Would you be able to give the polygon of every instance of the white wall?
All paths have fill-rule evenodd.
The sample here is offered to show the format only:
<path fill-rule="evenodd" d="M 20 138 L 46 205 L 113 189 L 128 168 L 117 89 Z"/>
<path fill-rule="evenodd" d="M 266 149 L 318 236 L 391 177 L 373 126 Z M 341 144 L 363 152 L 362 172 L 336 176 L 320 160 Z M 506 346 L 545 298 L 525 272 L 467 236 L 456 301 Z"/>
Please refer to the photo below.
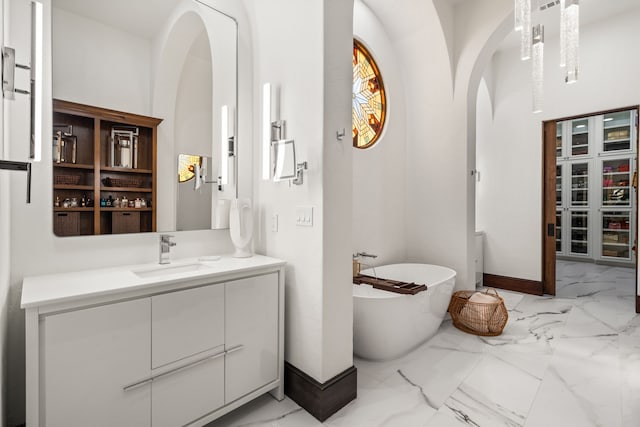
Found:
<path fill-rule="evenodd" d="M 9 296 L 8 391 L 7 400 L 10 426 L 24 422 L 24 314 L 20 307 L 21 282 L 24 276 L 138 263 L 157 262 L 158 235 L 153 233 L 125 235 L 57 238 L 52 233 L 52 166 L 48 161 L 33 165 L 32 202 L 29 206 L 24 203 L 25 180 L 21 173 L 11 176 L 11 248 L 10 291 Z M 240 160 L 240 196 L 252 195 L 251 180 L 251 159 L 250 124 L 252 120 L 252 93 L 250 71 L 252 67 L 251 40 L 243 5 L 233 0 L 206 0 L 210 4 L 239 20 L 239 57 L 240 71 L 238 109 L 240 116 L 239 150 L 245 155 Z M 232 247 L 227 230 L 204 231 L 175 233 L 177 245 L 172 251 L 172 257 L 177 258 L 207 254 L 232 252 Z M 11 139 L 11 154 L 14 159 L 26 158 L 27 137 Z M 51 96 L 51 69 L 45 66 L 45 96 Z M 44 114 L 44 135 L 51 134 L 51 110 Z M 17 128 L 28 129 L 25 117 L 13 117 L 11 123 Z M 43 159 L 51 158 L 51 144 L 44 144 Z M 45 11 L 50 14 L 51 0 L 45 0 Z M 45 55 L 50 58 L 50 45 Z M 48 24 L 44 34 L 49 34 Z"/>
<path fill-rule="evenodd" d="M 492 126 L 493 116 L 491 94 L 487 84 L 488 75 L 487 78 L 482 79 L 479 86 L 476 107 L 477 120 L 476 121 L 476 138 L 479 144 L 489 142 L 488 136 Z M 475 206 L 476 212 L 476 230 L 480 231 L 484 231 L 486 227 L 485 219 L 490 217 L 489 213 L 484 211 L 485 208 L 492 208 L 483 202 L 486 198 L 485 191 L 491 187 L 485 184 L 485 172 L 488 166 L 486 163 L 487 159 L 483 154 L 484 147 L 478 146 L 477 153 L 476 168 L 480 177 L 476 181 L 476 202 Z M 487 70 L 489 74 L 491 70 Z"/>
<path fill-rule="evenodd" d="M 53 7 L 53 48 L 57 53 L 53 61 L 53 72 L 56 77 L 53 92 L 54 98 L 144 115 L 151 115 L 151 44 L 149 40 L 67 11 Z"/>
<path fill-rule="evenodd" d="M 0 203 L 0 427 L 5 425 L 7 382 L 6 380 L 8 347 L 7 343 L 8 331 L 8 312 L 9 308 L 8 299 L 10 284 L 10 211 L 8 203 Z M 0 194 L 7 198 L 10 196 L 9 175 L 9 171 L 0 171 Z M 0 142 L 0 159 L 8 159 L 8 154 L 4 150 Z M 0 135 L 3 135 L 4 130 L 3 121 L 0 119 Z M 3 108 L 0 104 L 0 118 L 3 113 Z M 2 11 L 0 11 L 0 24 L 2 21 Z M 2 31 L 0 28 L 0 42 L 2 39 Z"/>
<path fill-rule="evenodd" d="M 6 393 L 8 388 L 6 379 L 8 346 L 7 344 L 8 322 L 8 308 L 9 310 L 8 298 L 10 283 L 9 277 L 10 265 L 10 229 L 9 206 L 6 202 L 0 205 L 0 426 L 4 426 L 6 410 Z M 0 171 L 0 193 L 8 197 L 10 189 L 9 186 L 9 171 Z"/>
<path fill-rule="evenodd" d="M 7 372 L 8 336 L 8 296 L 10 285 L 10 209 L 8 203 L 0 203 L 0 210 L 0 427 L 4 427 L 6 418 L 6 400 L 7 385 L 6 376 Z M 4 102 L 0 102 L 0 159 L 7 160 L 9 155 L 8 146 L 5 142 L 4 110 Z M 9 171 L 0 171 L 0 193 L 6 198 L 10 198 Z M 5 29 L 5 0 L 0 0 L 0 45 L 4 47 L 5 39 L 4 35 Z"/>
<path fill-rule="evenodd" d="M 295 138 L 297 160 L 308 162 L 304 186 L 291 186 L 286 182 L 259 181 L 254 202 L 260 219 L 255 229 L 257 250 L 286 260 L 286 321 L 285 356 L 287 361 L 319 381 L 324 382 L 352 365 L 352 311 L 350 275 L 351 255 L 351 143 L 349 137 L 339 143 L 335 138 L 335 131 L 350 128 L 352 12 L 353 2 L 341 0 L 315 0 L 302 2 L 294 0 L 244 0 L 252 19 L 255 54 L 255 87 L 259 89 L 254 97 L 255 117 L 254 127 L 260 130 L 262 85 L 268 81 L 280 90 L 280 118 L 286 120 L 287 138 Z M 313 227 L 300 227 L 295 225 L 296 206 L 313 206 Z M 254 161 L 258 178 L 261 174 L 260 133 L 254 139 Z M 278 215 L 278 232 L 271 231 L 272 215 Z"/>
<path fill-rule="evenodd" d="M 325 0 L 323 11 L 324 54 L 323 115 L 323 152 L 322 185 L 323 203 L 322 218 L 323 254 L 322 258 L 323 278 L 323 292 L 322 381 L 330 379 L 353 365 L 353 305 L 351 243 L 348 236 L 352 236 L 351 203 L 353 199 L 352 141 L 349 137 L 339 141 L 336 135 L 339 130 L 348 129 L 352 122 L 352 84 L 353 80 L 352 49 L 354 2 L 347 0 Z"/>
<path fill-rule="evenodd" d="M 579 81 L 572 85 L 565 85 L 558 63 L 558 39 L 547 36 L 545 44 L 545 78 L 543 113 L 531 114 L 531 89 L 530 62 L 521 62 L 515 49 L 497 53 L 493 59 L 494 105 L 493 118 L 478 137 L 478 162 L 483 164 L 479 192 L 478 224 L 486 231 L 485 252 L 485 273 L 535 280 L 541 280 L 541 243 L 542 121 L 635 105 L 640 102 L 640 87 L 637 82 L 640 59 L 635 53 L 640 39 L 637 23 L 640 18 L 640 8 L 599 22 L 581 27 Z M 484 111 L 490 109 L 484 96 Z M 485 112 L 481 114 L 485 119 L 489 115 Z"/>
<path fill-rule="evenodd" d="M 381 73 L 387 96 L 387 114 L 383 133 L 375 145 L 368 149 L 353 149 L 353 253 L 363 251 L 378 255 L 375 261 L 363 260 L 378 265 L 404 261 L 406 257 L 406 194 L 404 190 L 406 183 L 406 130 L 405 89 L 397 57 L 390 40 L 382 24 L 368 6 L 360 0 L 356 0 L 354 7 L 354 37 L 364 44 L 372 55 Z"/>

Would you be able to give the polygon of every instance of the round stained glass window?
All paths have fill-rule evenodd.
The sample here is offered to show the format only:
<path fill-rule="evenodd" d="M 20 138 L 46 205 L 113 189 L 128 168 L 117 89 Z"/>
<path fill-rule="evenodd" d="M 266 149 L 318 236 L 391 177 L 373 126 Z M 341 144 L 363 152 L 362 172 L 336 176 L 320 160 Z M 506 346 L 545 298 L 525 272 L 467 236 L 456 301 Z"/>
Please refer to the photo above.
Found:
<path fill-rule="evenodd" d="M 352 104 L 353 146 L 357 148 L 369 148 L 378 140 L 384 126 L 386 113 L 386 99 L 384 87 L 379 70 L 371 55 L 362 44 L 354 39 L 353 50 L 353 83 Z"/>

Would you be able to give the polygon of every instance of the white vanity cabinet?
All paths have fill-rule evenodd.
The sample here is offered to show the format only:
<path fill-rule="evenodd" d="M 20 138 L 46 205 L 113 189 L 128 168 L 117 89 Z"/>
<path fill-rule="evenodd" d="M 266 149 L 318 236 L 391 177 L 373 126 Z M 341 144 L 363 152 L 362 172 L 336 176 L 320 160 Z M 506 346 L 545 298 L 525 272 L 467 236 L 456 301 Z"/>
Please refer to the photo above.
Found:
<path fill-rule="evenodd" d="M 225 353 L 225 284 L 221 283 L 161 294 L 151 297 L 151 338 L 152 344 L 151 353 L 152 425 L 156 427 L 185 425 L 224 405 Z M 181 402 L 180 406 L 174 403 Z"/>
<path fill-rule="evenodd" d="M 150 385 L 145 385 L 125 392 L 122 387 L 147 377 L 149 373 L 149 356 L 151 347 L 150 324 L 151 308 L 149 298 L 118 303 L 43 317 L 41 321 L 42 339 L 42 370 L 47 373 L 43 383 L 43 418 L 48 426 L 139 426 L 150 425 L 151 414 L 148 409 L 151 401 Z"/>
<path fill-rule="evenodd" d="M 224 345 L 225 305 L 225 285 L 211 285 L 162 294 L 151 297 L 152 313 L 151 318 L 152 354 L 151 368 L 158 368 L 174 362 L 206 351 Z"/>
<path fill-rule="evenodd" d="M 27 426 L 151 426 L 156 427 L 201 426 L 266 392 L 270 392 L 278 399 L 283 399 L 283 327 L 284 283 L 282 262 L 261 256 L 260 268 L 191 274 L 183 280 L 174 277 L 170 284 L 150 282 L 146 287 L 118 291 L 107 296 L 92 294 L 83 299 L 57 300 L 51 303 L 35 305 L 33 288 L 39 286 L 41 278 L 27 278 L 23 285 L 23 306 L 27 305 Z"/>
<path fill-rule="evenodd" d="M 228 353 L 226 357 L 225 403 L 230 403 L 243 396 L 247 390 L 253 390 L 258 388 L 262 385 L 273 381 L 278 377 L 278 354 L 277 347 L 278 325 L 278 284 L 276 274 L 266 276 L 243 279 L 226 285 L 226 317 L 225 326 L 226 348 Z"/>

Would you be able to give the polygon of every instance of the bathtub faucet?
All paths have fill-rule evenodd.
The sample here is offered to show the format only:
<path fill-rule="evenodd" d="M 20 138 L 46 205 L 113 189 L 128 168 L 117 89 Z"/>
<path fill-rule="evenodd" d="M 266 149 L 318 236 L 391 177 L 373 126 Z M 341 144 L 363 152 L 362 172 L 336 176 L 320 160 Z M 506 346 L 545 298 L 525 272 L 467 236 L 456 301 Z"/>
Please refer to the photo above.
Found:
<path fill-rule="evenodd" d="M 354 257 L 356 257 L 373 258 L 373 259 L 377 258 L 377 255 L 369 254 L 365 252 L 357 252 Z"/>
<path fill-rule="evenodd" d="M 353 276 L 355 277 L 360 274 L 361 267 L 364 266 L 372 269 L 374 277 L 377 279 L 377 275 L 374 266 L 359 261 L 360 258 L 370 258 L 374 259 L 377 258 L 377 255 L 369 254 L 365 252 L 359 252 L 353 255 Z"/>

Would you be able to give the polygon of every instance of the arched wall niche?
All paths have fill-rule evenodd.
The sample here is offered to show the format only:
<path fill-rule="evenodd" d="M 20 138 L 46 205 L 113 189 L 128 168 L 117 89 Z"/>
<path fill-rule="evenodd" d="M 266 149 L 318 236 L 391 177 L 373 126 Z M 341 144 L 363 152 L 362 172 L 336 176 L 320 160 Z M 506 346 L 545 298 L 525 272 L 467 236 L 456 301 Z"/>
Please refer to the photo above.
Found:
<path fill-rule="evenodd" d="M 425 262 L 449 266 L 458 271 L 456 289 L 472 288 L 474 284 L 475 180 L 469 173 L 475 168 L 475 102 L 478 85 L 484 69 L 500 42 L 510 31 L 509 24 L 513 10 L 512 2 L 505 0 L 462 2 L 457 5 L 451 2 L 410 1 L 410 7 L 398 8 L 380 0 L 366 0 L 365 5 L 369 6 L 388 34 L 399 64 L 403 81 L 413 89 L 405 93 L 406 171 L 405 233 L 406 259 L 411 262 Z"/>
<path fill-rule="evenodd" d="M 364 251 L 377 254 L 379 263 L 399 262 L 406 258 L 405 230 L 406 194 L 403 190 L 406 185 L 406 146 L 407 142 L 406 129 L 406 90 L 398 57 L 385 27 L 367 4 L 361 0 L 355 0 L 354 5 L 353 33 L 355 38 L 363 44 L 371 54 L 378 65 L 386 89 L 387 108 L 385 126 L 378 140 L 372 147 L 362 150 L 353 148 L 353 178 L 354 186 L 352 206 L 353 240 L 353 253 Z"/>

